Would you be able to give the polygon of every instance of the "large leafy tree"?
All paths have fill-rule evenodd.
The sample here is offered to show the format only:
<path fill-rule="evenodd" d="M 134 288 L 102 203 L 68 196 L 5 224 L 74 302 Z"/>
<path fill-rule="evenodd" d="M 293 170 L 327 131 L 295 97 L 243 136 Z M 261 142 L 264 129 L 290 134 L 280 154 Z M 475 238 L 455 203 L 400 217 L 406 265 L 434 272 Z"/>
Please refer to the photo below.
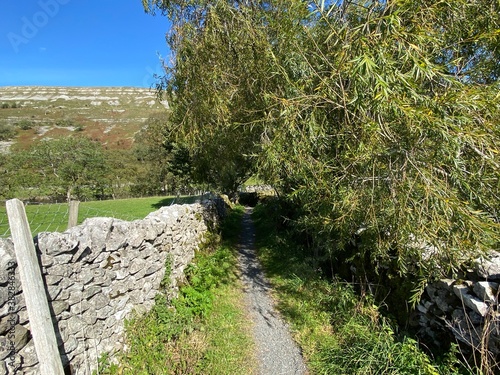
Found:
<path fill-rule="evenodd" d="M 144 5 L 152 12 L 158 7 L 172 18 L 174 25 L 169 40 L 172 49 L 175 53 L 176 65 L 167 74 L 161 87 L 171 94 L 175 107 L 172 116 L 172 122 L 179 125 L 178 129 L 190 147 L 195 175 L 198 179 L 215 186 L 226 192 L 233 192 L 252 172 L 253 158 L 258 150 L 257 140 L 261 134 L 257 124 L 264 115 L 266 98 L 261 96 L 269 82 L 262 69 L 267 63 L 267 42 L 265 33 L 255 27 L 251 19 L 254 15 L 244 7 L 239 10 L 232 4 L 224 2 L 181 2 L 154 2 Z"/>
<path fill-rule="evenodd" d="M 471 65 L 466 67 L 468 79 L 452 65 L 462 61 L 458 57 L 451 58 L 449 41 L 464 25 L 442 25 L 443 3 L 395 1 L 391 2 L 349 2 L 340 7 L 332 6 L 316 13 L 314 23 L 281 49 L 279 68 L 285 68 L 289 83 L 297 92 L 285 99 L 276 94 L 280 115 L 271 119 L 272 141 L 264 149 L 263 168 L 278 183 L 287 182 L 292 194 L 306 209 L 303 226 L 314 233 L 318 245 L 333 258 L 349 244 L 356 231 L 360 238 L 357 255 L 362 259 L 371 258 L 371 266 L 384 268 L 396 260 L 399 272 L 405 273 L 410 265 L 418 265 L 418 271 L 428 276 L 436 272 L 451 272 L 466 258 L 495 246 L 498 241 L 498 157 L 499 131 L 496 83 L 474 82 L 473 78 L 478 69 Z M 298 76 L 292 69 L 298 61 L 302 67 Z M 300 51 L 300 55 L 289 57 L 288 50 Z"/>
<path fill-rule="evenodd" d="M 234 165 L 242 166 L 245 172 L 255 169 L 279 190 L 302 207 L 302 216 L 297 224 L 314 236 L 315 246 L 332 260 L 347 249 L 355 234 L 358 242 L 356 258 L 370 261 L 371 268 L 382 269 L 395 264 L 401 275 L 410 270 L 426 278 L 454 271 L 466 260 L 498 245 L 500 238 L 499 218 L 500 176 L 499 144 L 500 140 L 498 82 L 499 14 L 498 3 L 484 0 L 463 1 L 393 0 L 315 1 L 281 0 L 264 2 L 250 1 L 144 1 L 146 9 L 152 12 L 159 9 L 170 17 L 174 25 L 169 39 L 176 63 L 167 73 L 162 85 L 173 97 L 173 119 L 181 128 L 190 144 L 200 150 L 201 160 L 221 172 Z"/>

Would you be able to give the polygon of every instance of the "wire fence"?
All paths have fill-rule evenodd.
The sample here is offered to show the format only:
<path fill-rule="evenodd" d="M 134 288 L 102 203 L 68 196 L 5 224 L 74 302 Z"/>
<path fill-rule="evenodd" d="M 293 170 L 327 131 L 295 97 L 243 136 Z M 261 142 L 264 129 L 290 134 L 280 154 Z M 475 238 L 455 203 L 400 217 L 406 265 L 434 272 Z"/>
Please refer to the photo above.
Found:
<path fill-rule="evenodd" d="M 127 200 L 118 205 L 111 201 L 82 202 L 79 207 L 78 216 L 78 224 L 82 223 L 87 218 L 100 217 L 110 217 L 123 220 L 130 221 L 142 219 L 150 212 L 154 211 L 162 206 L 177 204 L 192 203 L 199 199 L 199 196 L 191 196 L 187 197 L 168 197 L 160 199 L 156 198 L 147 199 Z M 27 215 L 32 235 L 35 236 L 41 232 L 61 232 L 66 230 L 68 226 L 69 212 L 69 205 L 66 203 L 57 203 L 43 204 L 32 202 L 24 202 Z M 10 230 L 9 223 L 5 207 L 5 201 L 0 201 L 0 238 L 10 237 Z"/>
<path fill-rule="evenodd" d="M 6 213 L 5 206 L 1 206 L 0 209 L 0 238 L 5 237 L 9 237 L 10 235 L 10 231 L 7 214 Z"/>
<path fill-rule="evenodd" d="M 30 228 L 33 235 L 42 232 L 48 232 L 63 231 L 67 229 L 68 222 L 69 208 L 68 204 L 59 203 L 51 204 L 41 204 L 30 202 L 24 202 L 27 216 L 29 221 Z M 10 232 L 9 223 L 5 207 L 5 202 L 1 202 L 3 203 L 0 208 L 0 237 L 10 237 Z"/>

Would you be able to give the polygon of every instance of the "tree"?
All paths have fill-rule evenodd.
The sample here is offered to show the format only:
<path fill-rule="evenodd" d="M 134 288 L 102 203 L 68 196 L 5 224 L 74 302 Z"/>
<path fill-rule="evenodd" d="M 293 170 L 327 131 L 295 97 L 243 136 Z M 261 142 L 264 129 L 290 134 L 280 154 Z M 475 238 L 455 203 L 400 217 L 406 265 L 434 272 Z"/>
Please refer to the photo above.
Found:
<path fill-rule="evenodd" d="M 207 168 L 218 167 L 208 178 L 221 181 L 221 172 L 235 165 L 244 167 L 233 175 L 241 176 L 255 168 L 264 178 L 301 207 L 302 217 L 295 225 L 313 236 L 316 248 L 333 262 L 344 254 L 379 273 L 393 265 L 401 276 L 410 271 L 424 280 L 454 272 L 467 260 L 491 249 L 499 243 L 500 163 L 498 149 L 500 138 L 498 94 L 498 7 L 485 0 L 438 2 L 425 0 L 314 2 L 297 1 L 144 1 L 147 11 L 159 9 L 174 22 L 169 44 L 175 53 L 175 63 L 160 85 L 172 95 L 173 122 L 179 126 L 192 148 L 196 146 Z M 359 245 L 349 254 L 354 237 Z"/>
<path fill-rule="evenodd" d="M 125 149 L 106 149 L 104 153 L 108 167 L 107 179 L 110 183 L 113 199 L 118 198 L 128 198 L 132 196 L 134 183 L 141 170 L 140 164 L 137 160 L 134 150 L 125 148 Z"/>
<path fill-rule="evenodd" d="M 306 210 L 302 222 L 305 229 L 313 232 L 317 245 L 334 259 L 349 246 L 355 232 L 359 234 L 356 258 L 371 260 L 370 267 L 381 271 L 396 261 L 399 273 L 404 274 L 411 270 L 426 277 L 455 271 L 466 258 L 477 256 L 479 250 L 488 251 L 498 242 L 498 164 L 498 155 L 495 150 L 499 140 L 495 86 L 463 81 L 442 57 L 447 54 L 449 35 L 443 31 L 436 19 L 443 14 L 440 4 L 401 1 L 384 3 L 370 2 L 350 2 L 341 8 L 333 6 L 316 14 L 317 20 L 280 49 L 273 49 L 282 63 L 276 68 L 285 70 L 296 93 L 285 98 L 276 95 L 280 116 L 272 119 L 268 133 L 273 132 L 272 140 L 265 148 L 261 166 L 280 186 L 290 186 L 292 195 Z M 302 66 L 299 76 L 288 68 L 293 64 Z M 290 61 L 288 50 L 301 52 Z M 471 66 L 468 73 L 471 77 L 475 71 Z M 457 31 L 449 28 L 451 36 Z"/>
<path fill-rule="evenodd" d="M 251 23 L 252 14 L 239 12 L 232 5 L 222 1 L 210 2 L 190 2 L 180 1 L 167 3 L 153 2 L 146 6 L 153 12 L 155 7 L 159 7 L 172 18 L 174 23 L 173 32 L 169 40 L 172 49 L 176 54 L 177 63 L 167 74 L 164 88 L 176 104 L 171 118 L 189 148 L 192 157 L 194 173 L 198 180 L 210 184 L 227 193 L 236 191 L 237 187 L 254 172 L 255 156 L 259 148 L 260 129 L 257 122 L 266 114 L 262 111 L 267 107 L 265 96 L 260 96 L 268 82 L 261 69 L 266 65 L 268 60 L 266 35 Z"/>
<path fill-rule="evenodd" d="M 177 138 L 173 132 L 168 113 L 159 113 L 147 119 L 142 130 L 136 135 L 134 151 L 136 158 L 145 166 L 136 183 L 136 190 L 146 195 L 184 192 L 191 183 L 191 159 L 188 151 Z"/>
<path fill-rule="evenodd" d="M 83 137 L 70 137 L 52 140 L 43 140 L 35 144 L 25 152 L 17 155 L 21 167 L 39 177 L 42 184 L 56 196 L 63 193 L 68 201 L 75 196 L 80 199 L 89 196 L 93 198 L 106 195 L 109 188 L 109 182 L 106 178 L 108 167 L 100 144 Z"/>
<path fill-rule="evenodd" d="M 440 62 L 444 63 L 450 74 L 465 82 L 483 83 L 487 84 L 497 82 L 500 76 L 500 66 L 498 62 L 500 58 L 500 35 L 498 31 L 500 27 L 500 5 L 499 1 L 479 0 L 463 2 L 459 1 L 443 2 L 437 7 L 438 17 L 438 25 L 445 33 L 446 47 L 440 57 Z"/>

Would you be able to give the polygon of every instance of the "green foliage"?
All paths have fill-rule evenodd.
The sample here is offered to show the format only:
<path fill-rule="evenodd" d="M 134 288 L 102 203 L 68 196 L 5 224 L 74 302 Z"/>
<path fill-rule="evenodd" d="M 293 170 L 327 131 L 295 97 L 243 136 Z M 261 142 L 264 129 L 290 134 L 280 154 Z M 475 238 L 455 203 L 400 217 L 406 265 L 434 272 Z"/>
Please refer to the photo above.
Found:
<path fill-rule="evenodd" d="M 363 324 L 354 317 L 353 321 L 347 322 L 337 334 L 343 338 L 341 346 L 327 344 L 319 348 L 318 356 L 314 359 L 325 374 L 361 374 L 365 375 L 388 374 L 426 374 L 430 375 L 447 374 L 459 374 L 452 368 L 447 368 L 440 372 L 439 367 L 433 364 L 427 355 L 422 352 L 414 340 L 405 337 L 401 342 L 395 340 L 391 327 L 384 324 L 374 327 L 370 324 Z"/>
<path fill-rule="evenodd" d="M 6 141 L 10 140 L 15 137 L 17 133 L 16 129 L 12 126 L 4 123 L 0 123 L 0 141 Z"/>
<path fill-rule="evenodd" d="M 59 119 L 55 121 L 56 126 L 66 127 L 70 127 L 75 126 L 75 123 L 73 119 L 67 118 L 62 118 L 64 119 Z"/>
<path fill-rule="evenodd" d="M 168 113 L 158 113 L 147 120 L 142 130 L 137 134 L 134 147 L 134 152 L 137 160 L 144 165 L 144 170 L 139 174 L 134 188 L 136 192 L 149 195 L 163 193 L 185 193 L 189 188 L 191 184 L 191 162 L 189 152 L 177 139 L 172 126 L 170 122 Z"/>
<path fill-rule="evenodd" d="M 178 128 L 190 147 L 196 177 L 217 187 L 227 193 L 231 193 L 252 174 L 254 154 L 258 151 L 258 144 L 253 142 L 260 136 L 259 128 L 252 125 L 254 121 L 262 118 L 265 98 L 260 96 L 268 79 L 258 71 L 267 64 L 266 36 L 230 5 L 222 1 L 217 1 L 210 4 L 205 2 L 161 2 L 152 1 L 147 6 L 152 12 L 157 5 L 170 16 L 174 22 L 173 33 L 170 37 L 171 48 L 176 54 L 177 64 L 168 74 L 172 78 L 165 87 L 175 103 L 172 119 L 172 123 L 183 125 Z M 258 109 L 255 101 L 259 97 Z"/>
<path fill-rule="evenodd" d="M 98 362 L 98 369 L 100 370 L 94 370 L 92 374 L 93 375 L 107 375 L 114 374 L 118 371 L 118 367 L 116 364 L 110 363 L 109 353 L 104 353 L 99 357 Z"/>
<path fill-rule="evenodd" d="M 83 137 L 70 137 L 53 140 L 43 140 L 33 145 L 30 149 L 13 154 L 12 159 L 17 168 L 12 170 L 15 175 L 15 184 L 26 189 L 37 187 L 39 194 L 48 194 L 56 198 L 65 196 L 67 200 L 74 197 L 79 199 L 103 197 L 110 193 L 106 192 L 110 183 L 105 179 L 108 168 L 101 145 Z M 32 189 L 35 194 L 37 189 Z"/>
<path fill-rule="evenodd" d="M 241 228 L 242 219 L 245 211 L 244 207 L 239 205 L 235 205 L 231 210 L 229 215 L 225 217 L 221 227 L 222 233 L 222 237 L 229 242 L 234 245 L 238 242 L 240 234 Z"/>
<path fill-rule="evenodd" d="M 172 123 L 177 124 L 192 148 L 196 147 L 195 163 L 201 166 L 205 180 L 218 183 L 228 189 L 254 170 L 301 208 L 295 227 L 311 236 L 316 252 L 333 260 L 340 252 L 355 251 L 350 255 L 368 261 L 377 273 L 395 264 L 399 275 L 415 274 L 427 279 L 455 273 L 464 263 L 499 244 L 500 181 L 500 126 L 498 122 L 498 55 L 500 14 L 497 3 L 486 0 L 435 2 L 425 0 L 317 2 L 282 0 L 268 2 L 186 1 L 143 1 L 145 9 L 151 12 L 161 10 L 174 23 L 169 41 L 176 63 L 159 84 L 172 98 Z M 355 236 L 358 247 L 351 248 Z"/>
<path fill-rule="evenodd" d="M 4 109 L 5 109 L 9 108 L 9 104 L 4 102 L 1 104 L 1 108 Z"/>
<path fill-rule="evenodd" d="M 104 156 L 109 167 L 107 173 L 107 178 L 111 186 L 113 198 L 128 198 L 134 196 L 133 183 L 141 171 L 141 167 L 137 162 L 133 150 L 125 149 L 120 150 L 104 150 Z"/>
<path fill-rule="evenodd" d="M 36 124 L 32 121 L 27 119 L 23 119 L 18 123 L 15 124 L 22 130 L 27 130 L 32 129 L 35 125 Z"/>
<path fill-rule="evenodd" d="M 169 253 L 166 258 L 164 268 L 165 268 L 165 272 L 163 277 L 160 283 L 160 292 L 165 293 L 171 284 L 172 267 L 173 267 L 172 261 L 172 257 Z"/>

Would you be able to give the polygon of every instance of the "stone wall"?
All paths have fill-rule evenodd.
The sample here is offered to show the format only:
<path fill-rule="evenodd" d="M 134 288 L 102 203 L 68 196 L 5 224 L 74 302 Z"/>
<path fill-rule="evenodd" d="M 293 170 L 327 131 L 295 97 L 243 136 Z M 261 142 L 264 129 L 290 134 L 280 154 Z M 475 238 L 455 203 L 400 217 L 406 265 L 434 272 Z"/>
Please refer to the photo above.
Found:
<path fill-rule="evenodd" d="M 143 314 L 153 306 L 156 294 L 160 291 L 170 298 L 177 293 L 177 284 L 183 277 L 183 271 L 194 256 L 194 252 L 209 227 L 217 224 L 219 203 L 209 201 L 202 204 L 176 205 L 162 208 L 141 220 L 130 222 L 109 218 L 93 218 L 63 233 L 40 233 L 35 240 L 60 350 L 67 373 L 82 375 L 90 375 L 97 366 L 97 359 L 104 353 L 113 353 L 126 349 L 124 330 L 124 319 Z M 19 278 L 13 245 L 10 239 L 0 239 L 0 374 L 38 374 L 38 361 L 30 335 L 30 326 Z"/>
<path fill-rule="evenodd" d="M 438 347 L 450 341 L 458 342 L 467 355 L 478 348 L 488 349 L 497 359 L 500 355 L 500 313 L 498 309 L 498 299 L 500 276 L 500 253 L 492 252 L 488 258 L 478 259 L 462 279 L 443 279 L 427 285 L 416 312 L 416 323 L 422 337 L 433 342 Z"/>
<path fill-rule="evenodd" d="M 274 195 L 276 193 L 275 192 L 274 188 L 270 185 L 250 185 L 245 187 L 244 186 L 243 192 L 250 193 L 265 193 L 270 195 Z"/>

